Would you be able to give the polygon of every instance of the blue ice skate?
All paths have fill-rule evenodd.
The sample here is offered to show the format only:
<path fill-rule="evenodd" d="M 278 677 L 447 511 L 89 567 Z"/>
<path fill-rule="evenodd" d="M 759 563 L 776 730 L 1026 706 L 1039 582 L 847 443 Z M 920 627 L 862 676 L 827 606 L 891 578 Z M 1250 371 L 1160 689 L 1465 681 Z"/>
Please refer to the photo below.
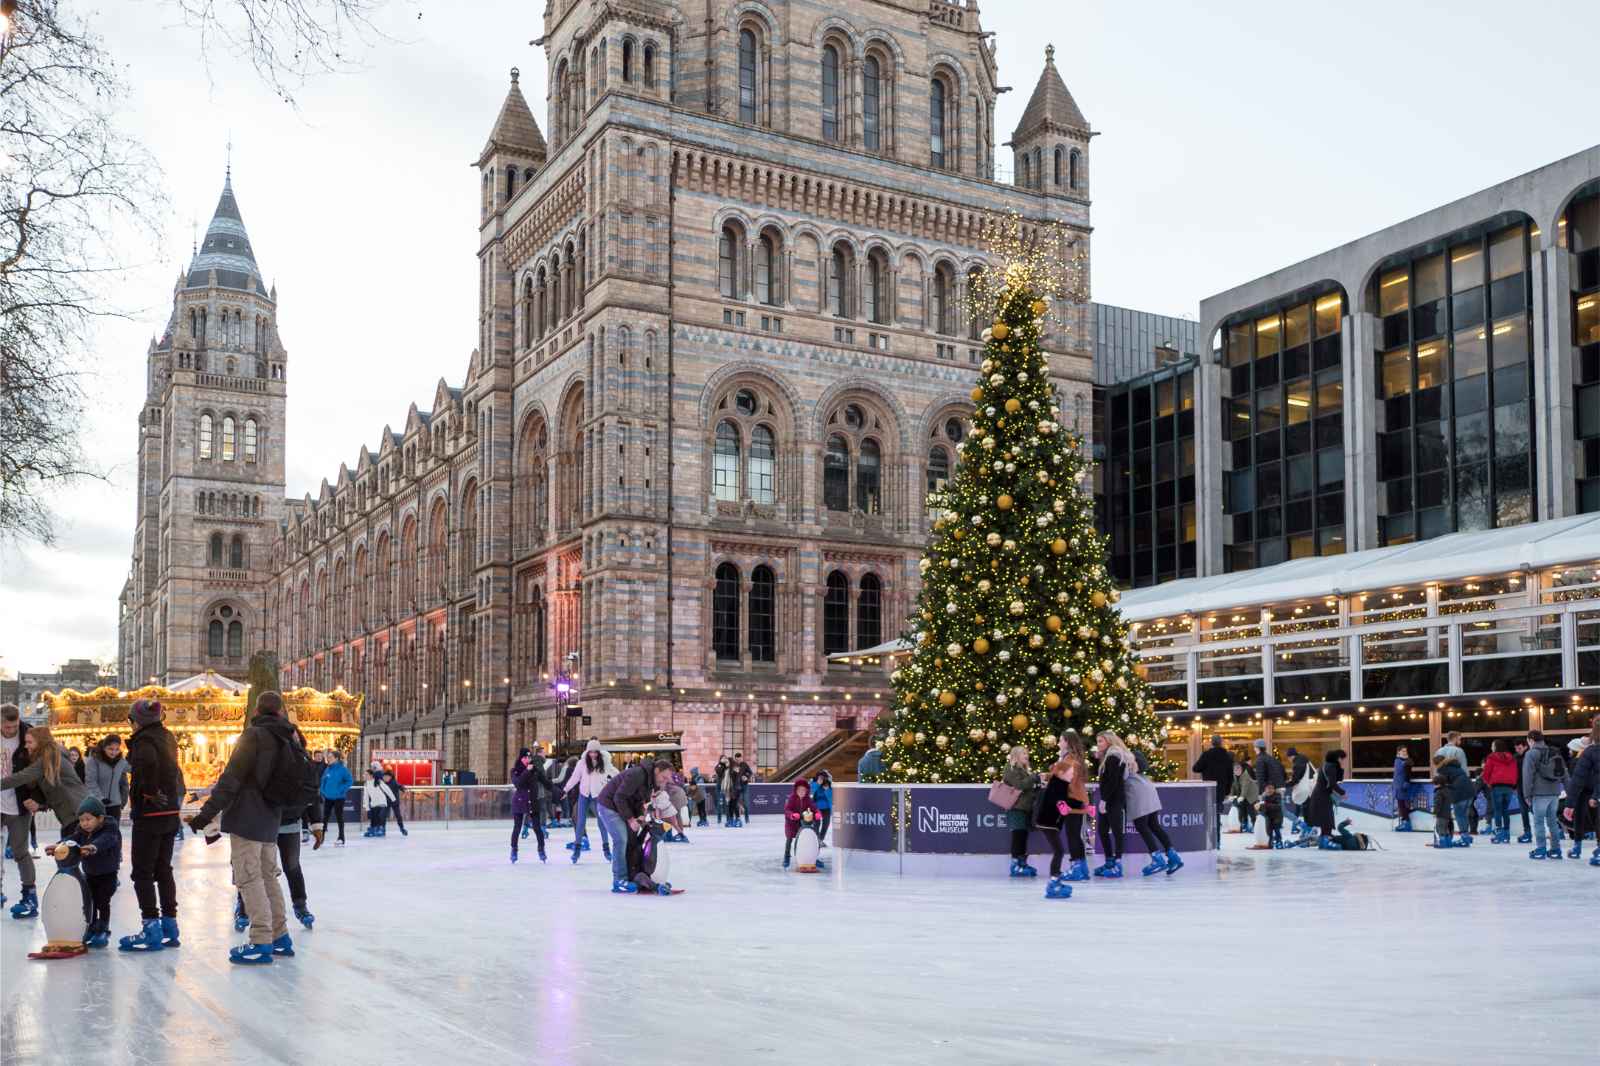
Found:
<path fill-rule="evenodd" d="M 1185 864 L 1180 855 L 1173 849 L 1169 848 L 1166 852 L 1166 873 L 1169 877 L 1179 871 Z"/>
<path fill-rule="evenodd" d="M 179 926 L 176 917 L 162 917 L 160 921 L 161 925 L 161 942 L 163 948 L 175 948 L 181 946 Z"/>
<path fill-rule="evenodd" d="M 1456 847 L 1470 847 L 1473 842 L 1473 837 L 1467 833 L 1462 833 L 1457 836 Z"/>
<path fill-rule="evenodd" d="M 305 928 L 310 929 L 314 926 L 315 915 L 309 911 L 305 904 L 294 905 L 293 911 L 294 915 L 302 924 Z"/>
<path fill-rule="evenodd" d="M 125 952 L 138 952 L 161 951 L 165 946 L 162 939 L 161 919 L 145 919 L 140 933 L 119 938 L 119 950 Z"/>
<path fill-rule="evenodd" d="M 1559 842 L 1554 842 L 1550 845 L 1547 857 L 1549 859 L 1558 861 L 1563 859 L 1563 852 Z"/>
<path fill-rule="evenodd" d="M 24 886 L 18 902 L 11 907 L 10 914 L 13 919 L 25 919 L 37 917 L 39 912 L 37 894 L 34 886 Z"/>
<path fill-rule="evenodd" d="M 1086 860 L 1073 860 L 1070 864 L 1068 870 L 1062 875 L 1061 880 L 1068 882 L 1080 882 L 1090 880 L 1090 874 Z"/>
<path fill-rule="evenodd" d="M 105 929 L 96 928 L 86 934 L 84 941 L 86 948 L 101 949 L 108 945 L 110 936 L 109 931 Z"/>
<path fill-rule="evenodd" d="M 1142 876 L 1148 877 L 1165 870 L 1167 865 L 1166 856 L 1161 852 L 1152 853 L 1151 861 L 1141 869 Z"/>
<path fill-rule="evenodd" d="M 250 919 L 246 913 L 241 900 L 237 898 L 233 916 L 233 923 L 236 931 L 244 931 L 250 924 Z"/>
<path fill-rule="evenodd" d="M 637 893 L 637 885 L 630 880 L 624 878 L 614 880 L 611 891 L 620 894 L 633 894 Z"/>
<path fill-rule="evenodd" d="M 286 933 L 272 941 L 270 948 L 273 956 L 286 957 L 293 957 L 295 953 L 291 937 Z"/>
<path fill-rule="evenodd" d="M 1600 848 L 1597 848 L 1590 858 L 1589 866 L 1600 867 Z"/>
<path fill-rule="evenodd" d="M 1567 854 L 1567 857 L 1571 859 L 1581 859 L 1582 855 L 1582 848 L 1581 843 L 1576 843 Z"/>
<path fill-rule="evenodd" d="M 1438 848 L 1452 848 L 1456 846 L 1451 836 L 1442 834 L 1437 836 L 1434 847 Z"/>
<path fill-rule="evenodd" d="M 1331 837 L 1325 836 L 1319 838 L 1317 846 L 1321 850 L 1342 850 L 1339 844 Z"/>
<path fill-rule="evenodd" d="M 509 856 L 511 864 L 517 864 L 519 856 L 517 847 L 511 847 Z"/>
<path fill-rule="evenodd" d="M 1029 878 L 1037 876 L 1037 869 L 1028 864 L 1022 860 L 1013 859 L 1010 867 L 1009 876 L 1013 878 Z"/>
<path fill-rule="evenodd" d="M 1061 876 L 1051 879 L 1047 884 L 1044 894 L 1046 899 L 1067 899 L 1071 897 L 1073 889 Z"/>
<path fill-rule="evenodd" d="M 1533 840 L 1532 834 L 1525 832 L 1517 838 L 1517 843 L 1522 844 L 1527 844 L 1532 842 Z"/>
<path fill-rule="evenodd" d="M 273 946 L 269 944 L 248 944 L 229 949 L 229 963 L 244 965 L 262 965 L 271 964 L 273 960 Z"/>
<path fill-rule="evenodd" d="M 1529 859 L 1543 860 L 1548 858 L 1548 852 L 1545 846 L 1538 846 L 1529 853 Z"/>

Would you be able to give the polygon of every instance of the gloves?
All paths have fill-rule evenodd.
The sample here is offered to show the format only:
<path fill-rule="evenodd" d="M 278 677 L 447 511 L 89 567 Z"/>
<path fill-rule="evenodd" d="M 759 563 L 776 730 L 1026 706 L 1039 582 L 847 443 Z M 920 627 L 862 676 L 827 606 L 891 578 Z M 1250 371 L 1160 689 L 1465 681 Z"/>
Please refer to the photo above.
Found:
<path fill-rule="evenodd" d="M 1060 816 L 1067 816 L 1070 810 L 1068 804 L 1064 801 L 1057 801 L 1056 808 Z"/>

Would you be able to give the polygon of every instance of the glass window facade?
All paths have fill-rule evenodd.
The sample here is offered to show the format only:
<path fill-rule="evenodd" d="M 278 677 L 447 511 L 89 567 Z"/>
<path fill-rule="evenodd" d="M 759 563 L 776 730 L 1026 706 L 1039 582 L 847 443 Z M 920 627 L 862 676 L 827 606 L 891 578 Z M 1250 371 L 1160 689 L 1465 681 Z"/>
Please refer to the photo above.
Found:
<path fill-rule="evenodd" d="M 1222 330 L 1225 369 L 1222 419 L 1224 427 L 1224 564 L 1227 571 L 1243 570 L 1307 556 L 1340 554 L 1345 550 L 1344 507 L 1344 405 L 1341 340 L 1344 309 L 1342 293 L 1334 289 L 1234 318 Z"/>
<path fill-rule="evenodd" d="M 1375 377 L 1378 481 L 1379 545 L 1401 544 L 1456 531 L 1480 530 L 1529 522 L 1534 515 L 1532 370 L 1528 226 L 1519 223 L 1480 228 L 1389 264 L 1377 274 L 1371 299 L 1379 314 Z"/>
<path fill-rule="evenodd" d="M 1573 466 L 1576 481 L 1575 508 L 1582 513 L 1600 512 L 1600 188 L 1574 200 L 1562 218 L 1562 236 L 1570 260 L 1575 440 Z"/>
<path fill-rule="evenodd" d="M 1099 500 L 1100 524 L 1110 540 L 1109 562 L 1115 581 L 1124 586 L 1139 586 L 1196 574 L 1195 397 L 1195 364 L 1191 362 L 1098 391 L 1097 436 L 1103 447 Z"/>

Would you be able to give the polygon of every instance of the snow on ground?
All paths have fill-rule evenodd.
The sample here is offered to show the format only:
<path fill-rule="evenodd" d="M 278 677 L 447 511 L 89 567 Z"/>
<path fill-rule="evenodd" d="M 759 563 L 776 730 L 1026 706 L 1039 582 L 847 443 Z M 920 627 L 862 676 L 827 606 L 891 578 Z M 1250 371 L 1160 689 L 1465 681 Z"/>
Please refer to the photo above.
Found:
<path fill-rule="evenodd" d="M 11 1063 L 607 1063 L 1010 1063 L 1047 1061 L 1227 1063 L 1594 1063 L 1597 1059 L 1595 922 L 1600 872 L 1585 862 L 1530 863 L 1526 847 L 1478 844 L 1466 852 L 1429 850 L 1426 834 L 1383 834 L 1383 853 L 1245 852 L 1246 837 L 1229 836 L 1219 872 L 1085 885 L 1067 902 L 1042 900 L 1043 881 L 969 878 L 940 881 L 865 874 L 805 876 L 782 871 L 779 821 L 759 818 L 746 829 L 703 828 L 672 851 L 678 898 L 613 896 L 597 844 L 575 869 L 557 842 L 541 866 L 529 841 L 518 866 L 506 862 L 507 824 L 414 825 L 412 833 L 305 855 L 314 932 L 292 925 L 298 956 L 261 968 L 231 967 L 225 949 L 243 938 L 232 930 L 227 844 L 188 839 L 178 854 L 183 947 L 144 957 L 105 951 L 72 961 L 27 961 L 44 936 L 37 922 L 0 921 L 0 1061 Z M 114 907 L 114 935 L 133 932 L 138 914 L 125 863 Z M 16 868 L 7 868 L 6 893 L 16 900 Z"/>

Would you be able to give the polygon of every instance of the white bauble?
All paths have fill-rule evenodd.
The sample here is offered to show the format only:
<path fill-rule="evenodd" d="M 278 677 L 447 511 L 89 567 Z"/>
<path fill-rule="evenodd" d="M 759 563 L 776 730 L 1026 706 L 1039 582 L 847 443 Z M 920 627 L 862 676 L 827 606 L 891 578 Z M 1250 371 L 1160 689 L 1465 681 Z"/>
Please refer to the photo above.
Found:
<path fill-rule="evenodd" d="M 1002 706 L 1006 705 L 1008 701 L 1008 697 L 1004 693 L 1000 693 L 995 698 L 996 704 Z"/>
<path fill-rule="evenodd" d="M 951 642 L 946 648 L 946 653 L 952 657 L 959 657 L 962 653 L 963 649 L 961 644 L 957 642 Z"/>

